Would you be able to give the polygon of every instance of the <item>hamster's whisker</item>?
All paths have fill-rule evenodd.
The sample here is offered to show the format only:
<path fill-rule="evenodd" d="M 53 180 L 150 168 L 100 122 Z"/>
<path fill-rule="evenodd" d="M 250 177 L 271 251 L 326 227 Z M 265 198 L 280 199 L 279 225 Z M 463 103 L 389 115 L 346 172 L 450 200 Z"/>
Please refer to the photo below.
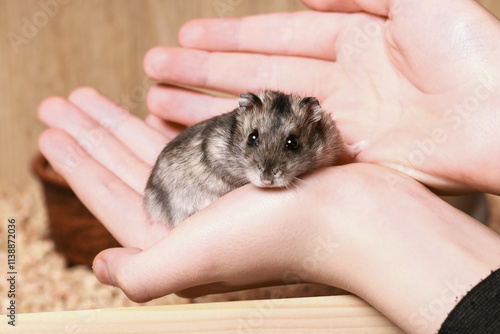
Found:
<path fill-rule="evenodd" d="M 298 184 L 296 183 L 299 183 L 295 181 L 297 181 L 305 183 L 306 182 L 302 180 L 297 177 L 294 177 L 292 181 L 288 184 L 287 184 L 286 188 L 291 190 L 298 194 L 299 198 L 300 199 L 301 199 L 303 192 L 303 191 L 302 187 Z"/>
<path fill-rule="evenodd" d="M 308 185 L 308 183 L 302 179 L 296 176 L 295 176 L 293 180 L 293 184 L 294 183 L 296 182 L 301 183 L 305 185 Z M 299 185 L 296 184 L 295 185 L 298 189 Z"/>

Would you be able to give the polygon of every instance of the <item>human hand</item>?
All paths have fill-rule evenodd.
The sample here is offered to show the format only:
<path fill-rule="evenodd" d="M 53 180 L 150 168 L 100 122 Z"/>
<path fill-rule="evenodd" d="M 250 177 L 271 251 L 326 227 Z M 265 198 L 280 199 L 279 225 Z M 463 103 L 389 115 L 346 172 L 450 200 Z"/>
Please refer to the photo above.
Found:
<path fill-rule="evenodd" d="M 176 228 L 174 233 L 168 225 L 151 224 L 146 217 L 142 207 L 142 195 L 149 173 L 156 158 L 168 139 L 93 89 L 81 88 L 72 93 L 68 100 L 55 96 L 42 102 L 38 111 L 39 117 L 49 128 L 39 137 L 39 147 L 54 168 L 61 173 L 81 200 L 96 216 L 125 248 L 109 250 L 99 255 L 95 262 L 104 261 L 108 269 L 103 270 L 99 264 L 95 265 L 96 275 L 102 282 L 119 286 L 134 300 L 139 301 L 186 289 L 184 294 L 195 295 L 219 292 L 276 282 L 289 283 L 281 276 L 290 265 L 290 257 L 297 254 L 301 248 L 319 234 L 314 223 L 307 223 L 303 220 L 315 220 L 313 207 L 317 204 L 311 202 L 316 196 L 302 196 L 302 190 L 288 192 L 272 191 L 262 191 L 252 186 L 243 188 L 215 203 Z M 268 266 L 277 260 L 283 262 L 282 266 L 257 270 L 257 274 L 247 275 L 261 266 Z M 144 273 L 152 280 L 135 281 L 129 276 L 134 273 Z M 232 269 L 213 263 L 220 261 L 230 262 L 236 259 L 239 264 Z M 145 261 L 141 266 L 135 266 L 134 261 L 152 254 L 155 261 Z M 290 201 L 298 201 L 297 196 L 308 210 L 304 210 Z M 323 240 L 324 247 L 331 247 L 331 240 Z M 269 252 L 273 254 L 266 262 L 261 261 Z M 303 189 L 310 182 L 301 182 Z M 148 273 L 154 268 L 157 274 Z M 281 218 L 273 224 L 276 216 Z M 255 259 L 251 252 L 258 253 Z M 214 275 L 225 278 L 214 279 Z M 240 225 L 234 221 L 243 220 Z M 174 262 L 168 263 L 169 258 Z"/>
<path fill-rule="evenodd" d="M 80 198 L 126 248 L 109 249 L 99 254 L 94 261 L 94 272 L 101 282 L 119 287 L 134 301 L 144 301 L 175 292 L 185 296 L 193 296 L 272 284 L 315 282 L 337 286 L 353 292 L 368 301 L 404 329 L 411 333 L 413 316 L 435 299 L 446 284 L 458 280 L 462 289 L 455 290 L 456 298 L 428 323 L 429 328 L 437 328 L 468 287 L 483 278 L 498 264 L 499 236 L 442 201 L 417 182 L 386 167 L 364 164 L 352 164 L 318 170 L 305 176 L 292 188 L 283 190 L 263 189 L 248 185 L 225 196 L 172 230 L 162 225 L 149 223 L 142 209 L 142 191 L 152 164 L 168 139 L 92 89 L 84 88 L 72 93 L 69 99 L 50 98 L 42 103 L 39 109 L 39 118 L 52 128 L 41 134 L 39 145 L 42 152 L 56 169 L 61 172 Z M 385 178 L 386 172 L 399 181 L 394 188 L 388 187 Z M 408 290 L 410 272 L 412 289 Z"/>
<path fill-rule="evenodd" d="M 416 179 L 440 192 L 457 193 L 476 191 L 499 193 L 496 171 L 500 168 L 499 139 L 500 71 L 497 61 L 500 55 L 500 22 L 474 1 L 374 1 L 304 0 L 305 5 L 330 12 L 307 12 L 265 15 L 238 19 L 205 19 L 188 22 L 179 33 L 180 48 L 159 47 L 152 49 L 145 58 L 145 71 L 151 78 L 162 83 L 183 85 L 220 91 L 232 94 L 264 88 L 298 92 L 318 97 L 327 111 L 331 112 L 348 143 L 366 140 L 367 146 L 357 157 L 357 161 L 374 163 L 391 167 Z M 148 104 L 157 124 L 159 118 L 187 125 L 234 108 L 234 99 L 214 97 L 173 87 L 159 85 L 152 88 L 148 97 Z"/>
<path fill-rule="evenodd" d="M 305 219 L 315 221 L 313 213 L 290 204 L 291 199 L 300 197 L 304 206 L 313 209 L 312 196 L 302 197 L 300 192 L 261 191 L 254 187 L 245 187 L 219 201 L 182 224 L 173 231 L 169 226 L 149 223 L 142 208 L 142 193 L 154 161 L 168 139 L 91 88 L 82 88 L 73 92 L 67 100 L 57 97 L 47 99 L 38 107 L 39 118 L 50 128 L 40 136 L 39 147 L 55 169 L 63 175 L 77 195 L 125 248 L 105 251 L 96 258 L 94 267 L 97 277 L 103 282 L 121 287 L 133 301 L 142 301 L 185 289 L 184 295 L 199 295 L 274 283 L 291 283 L 281 276 L 289 269 L 291 255 L 296 254 L 319 233 L 313 224 L 304 223 Z M 145 275 L 149 278 L 136 280 L 130 276 L 136 274 L 136 279 Z M 237 260 L 238 265 L 220 265 Z M 274 254 L 265 261 L 261 261 L 269 252 Z M 284 263 L 278 267 L 273 264 L 276 260 Z M 277 214 L 280 218 L 276 224 L 272 222 Z M 150 255 L 154 257 L 147 261 L 140 260 Z M 288 206 L 296 208 L 299 213 L 289 210 Z M 328 240 L 320 240 L 329 248 Z M 136 266 L 134 261 L 140 261 L 143 265 Z M 244 220 L 240 225 L 234 220 Z M 255 258 L 248 253 L 257 253 Z"/>

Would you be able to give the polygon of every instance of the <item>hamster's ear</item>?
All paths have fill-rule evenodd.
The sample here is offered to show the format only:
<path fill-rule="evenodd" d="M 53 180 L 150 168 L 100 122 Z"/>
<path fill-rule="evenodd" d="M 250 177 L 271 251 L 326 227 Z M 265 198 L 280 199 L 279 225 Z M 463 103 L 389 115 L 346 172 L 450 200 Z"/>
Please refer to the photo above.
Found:
<path fill-rule="evenodd" d="M 243 111 L 249 110 L 256 107 L 260 107 L 262 106 L 262 102 L 258 96 L 254 94 L 250 93 L 242 93 L 241 95 L 240 93 L 239 104 L 239 108 L 240 112 L 245 112 Z"/>
<path fill-rule="evenodd" d="M 303 112 L 308 120 L 312 123 L 320 120 L 322 116 L 322 110 L 318 100 L 314 97 L 307 97 L 302 99 L 299 105 L 301 112 Z"/>

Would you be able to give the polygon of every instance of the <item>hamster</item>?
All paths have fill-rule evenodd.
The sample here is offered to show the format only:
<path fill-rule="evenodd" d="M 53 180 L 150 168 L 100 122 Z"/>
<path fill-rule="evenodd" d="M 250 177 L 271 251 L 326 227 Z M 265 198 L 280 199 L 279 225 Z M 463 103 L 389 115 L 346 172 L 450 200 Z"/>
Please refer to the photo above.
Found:
<path fill-rule="evenodd" d="M 317 99 L 313 97 L 301 97 L 276 91 L 265 91 L 258 94 L 246 93 L 240 95 L 239 107 L 230 112 L 209 119 L 189 127 L 170 142 L 160 154 L 150 176 L 145 190 L 144 207 L 151 221 L 170 225 L 174 227 L 196 212 L 204 208 L 227 193 L 248 183 L 261 187 L 289 187 L 298 176 L 316 168 L 341 164 L 353 159 L 359 150 L 359 146 L 354 150 L 347 148 L 335 123 L 328 113 L 323 112 Z"/>

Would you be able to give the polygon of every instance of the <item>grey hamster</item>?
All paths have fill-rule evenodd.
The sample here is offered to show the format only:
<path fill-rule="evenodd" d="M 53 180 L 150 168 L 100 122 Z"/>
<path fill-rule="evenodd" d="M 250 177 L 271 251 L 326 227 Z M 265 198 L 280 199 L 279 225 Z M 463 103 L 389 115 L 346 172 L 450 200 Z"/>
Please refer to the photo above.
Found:
<path fill-rule="evenodd" d="M 227 193 L 250 182 L 259 187 L 288 187 L 300 175 L 313 169 L 343 163 L 354 156 L 347 148 L 334 122 L 328 113 L 323 112 L 316 98 L 285 94 L 277 91 L 265 91 L 255 95 L 251 93 L 240 94 L 239 107 L 230 112 L 209 119 L 189 127 L 170 142 L 161 152 L 153 169 L 145 190 L 144 207 L 150 219 L 154 222 L 168 224 L 175 226 Z"/>

